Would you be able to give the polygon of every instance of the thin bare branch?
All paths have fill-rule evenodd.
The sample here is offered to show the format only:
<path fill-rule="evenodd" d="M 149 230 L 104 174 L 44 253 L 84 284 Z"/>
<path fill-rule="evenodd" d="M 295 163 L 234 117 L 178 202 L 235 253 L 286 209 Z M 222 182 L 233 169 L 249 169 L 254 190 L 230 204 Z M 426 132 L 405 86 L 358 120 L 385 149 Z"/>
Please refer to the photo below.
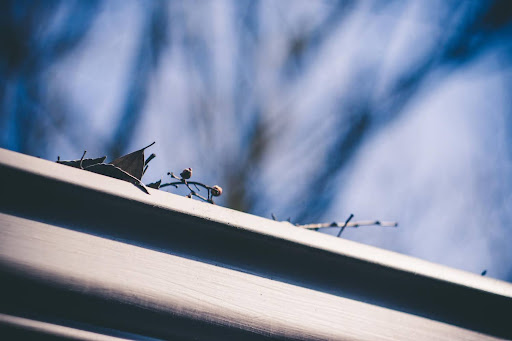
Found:
<path fill-rule="evenodd" d="M 83 164 L 83 160 L 85 156 L 87 151 L 85 149 L 84 152 L 80 160 L 80 169 L 83 169 L 82 162 Z"/>
<path fill-rule="evenodd" d="M 385 227 L 397 227 L 399 223 L 391 221 L 367 220 L 363 221 L 356 221 L 347 223 L 346 227 L 350 227 L 355 228 L 362 226 L 371 226 L 375 225 Z M 307 229 L 332 228 L 343 226 L 343 222 L 333 222 L 331 223 L 319 223 L 313 224 L 297 225 L 295 226 Z"/>
<path fill-rule="evenodd" d="M 190 192 L 187 196 L 190 198 L 194 196 L 206 202 L 214 204 L 213 196 L 219 196 L 222 192 L 222 190 L 217 190 L 221 187 L 215 186 L 211 187 L 202 183 L 194 181 L 189 181 L 186 179 L 177 176 L 172 172 L 168 172 L 167 175 L 174 179 L 178 180 L 178 181 L 161 184 L 159 188 L 171 186 L 177 188 L 182 185 L 187 187 Z M 198 192 L 200 191 L 200 187 L 206 189 L 207 193 L 207 198 L 197 193 Z M 197 192 L 196 191 L 189 185 L 193 185 L 197 190 Z"/>
<path fill-rule="evenodd" d="M 342 233 L 349 222 L 354 216 L 353 214 L 349 214 L 351 215 L 346 219 L 345 223 L 341 227 L 337 235 L 337 237 L 340 237 L 341 233 Z"/>

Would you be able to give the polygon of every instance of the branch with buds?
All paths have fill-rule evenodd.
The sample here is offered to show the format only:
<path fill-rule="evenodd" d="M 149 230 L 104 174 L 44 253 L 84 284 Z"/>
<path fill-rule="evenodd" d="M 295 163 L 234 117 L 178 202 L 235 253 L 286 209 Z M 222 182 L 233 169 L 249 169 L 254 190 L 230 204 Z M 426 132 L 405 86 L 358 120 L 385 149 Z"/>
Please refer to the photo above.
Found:
<path fill-rule="evenodd" d="M 355 228 L 362 226 L 371 226 L 375 225 L 385 227 L 397 227 L 399 223 L 390 221 L 370 220 L 359 221 L 351 222 L 347 223 L 346 227 L 350 227 Z M 340 227 L 344 224 L 341 222 L 334 222 L 330 223 L 323 223 L 313 224 L 297 225 L 295 226 L 301 227 L 307 229 L 315 229 L 333 227 Z"/>
<path fill-rule="evenodd" d="M 375 226 L 390 227 L 397 227 L 399 223 L 390 221 L 370 220 L 359 221 L 351 222 L 351 219 L 355 216 L 351 213 L 345 222 L 320 223 L 312 224 L 304 224 L 306 225 L 295 224 L 295 226 L 306 229 L 317 230 L 321 228 L 340 228 L 339 233 L 338 231 L 337 237 L 339 237 L 346 227 L 357 228 L 361 226 L 372 226 L 377 225 Z M 277 220 L 274 214 L 272 214 L 273 220 Z M 290 222 L 289 218 L 286 222 Z"/>
<path fill-rule="evenodd" d="M 178 181 L 161 184 L 160 183 L 159 188 L 170 186 L 177 188 L 180 186 L 186 186 L 190 192 L 187 196 L 192 199 L 192 195 L 206 202 L 214 204 L 213 197 L 219 197 L 222 193 L 222 188 L 217 185 L 211 187 L 202 183 L 193 181 L 188 181 L 192 176 L 192 168 L 186 168 L 180 173 L 180 177 L 176 176 L 173 172 L 169 172 L 167 175 L 171 176 L 171 178 L 178 180 Z M 200 190 L 200 187 L 206 190 L 207 195 L 206 197 L 199 194 Z M 191 187 L 194 186 L 195 190 Z"/>

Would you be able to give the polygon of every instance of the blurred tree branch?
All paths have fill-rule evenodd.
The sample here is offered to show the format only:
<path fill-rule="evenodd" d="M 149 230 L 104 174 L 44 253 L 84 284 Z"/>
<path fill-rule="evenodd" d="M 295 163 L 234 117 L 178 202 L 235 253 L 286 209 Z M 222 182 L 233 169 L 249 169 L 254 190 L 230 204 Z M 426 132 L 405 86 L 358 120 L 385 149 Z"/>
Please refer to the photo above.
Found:
<path fill-rule="evenodd" d="M 187 89 L 187 116 L 195 133 L 191 140 L 207 166 L 221 168 L 219 183 L 225 184 L 224 202 L 230 207 L 249 212 L 266 210 L 271 189 L 258 187 L 268 158 L 282 141 L 288 127 L 296 122 L 303 98 L 321 93 L 325 84 L 310 84 L 308 90 L 301 90 L 297 84 L 305 84 L 319 67 L 329 68 L 322 59 L 339 32 L 349 29 L 351 17 L 361 10 L 357 1 L 346 0 L 321 3 L 326 9 L 312 25 L 306 24 L 289 13 L 302 6 L 258 1 L 236 1 L 224 3 L 231 36 L 222 35 L 214 41 L 212 3 L 177 3 L 158 1 L 140 3 L 141 27 L 117 116 L 117 121 L 106 143 L 109 156 L 113 158 L 124 153 L 139 130 L 155 75 L 162 71 L 161 60 L 167 57 L 170 45 L 184 57 L 187 75 L 181 84 Z M 471 63 L 493 46 L 510 38 L 512 11 L 507 1 L 444 3 L 436 14 L 438 29 L 434 34 L 435 42 L 415 62 L 401 68 L 393 75 L 383 91 L 375 89 L 383 66 L 381 60 L 372 64 L 355 57 L 346 62 L 353 63 L 350 78 L 351 85 L 328 94 L 334 110 L 309 113 L 319 117 L 318 124 L 328 121 L 330 136 L 320 147 L 309 135 L 324 134 L 310 127 L 312 133 L 298 138 L 292 149 L 282 156 L 308 174 L 300 185 L 293 185 L 302 204 L 298 207 L 296 197 L 283 199 L 284 209 L 301 223 L 319 219 L 330 207 L 344 177 L 344 172 L 367 139 L 393 122 L 406 112 L 407 105 L 430 84 Z M 64 1 L 50 0 L 45 2 L 5 1 L 0 4 L 2 19 L 0 23 L 0 75 L 3 79 L 0 89 L 0 123 L 3 129 L 2 146 L 30 154 L 38 154 L 44 151 L 46 141 L 57 132 L 77 144 L 83 134 L 74 129 L 72 108 L 61 95 L 52 105 L 47 105 L 44 71 L 77 48 L 87 35 L 100 9 L 97 1 Z M 401 3 L 393 1 L 385 4 L 369 3 L 368 10 L 375 13 L 395 6 L 396 23 L 404 13 Z M 215 60 L 220 41 L 233 43 L 225 52 L 233 57 L 233 62 Z M 317 169 L 307 159 L 307 153 L 324 156 Z M 219 63 L 232 71 L 228 76 L 217 70 Z M 501 47 L 509 58 L 511 46 L 508 42 Z M 271 19 L 267 13 L 278 9 L 278 19 Z M 283 186 L 294 183 L 291 178 Z"/>
<path fill-rule="evenodd" d="M 141 119 L 145 104 L 149 95 L 150 84 L 152 79 L 151 77 L 158 68 L 162 53 L 169 43 L 168 36 L 168 31 L 167 2 L 161 0 L 148 2 L 143 5 L 143 22 L 142 29 L 136 51 L 136 55 L 129 73 L 130 78 L 126 86 L 124 100 L 119 114 L 120 118 L 109 143 L 108 152 L 112 157 L 116 157 L 122 154 L 129 148 L 129 144 L 135 135 L 136 129 Z"/>
<path fill-rule="evenodd" d="M 10 148 L 29 154 L 41 153 L 42 146 L 40 141 L 47 139 L 55 131 L 48 128 L 48 118 L 53 116 L 48 114 L 43 101 L 45 87 L 43 73 L 46 69 L 75 48 L 82 40 L 88 31 L 95 16 L 97 7 L 97 1 L 72 1 L 64 2 L 51 0 L 42 2 L 22 1 L 3 1 L 0 5 L 0 77 L 2 81 L 0 88 L 0 102 L 2 106 L 0 112 L 0 123 L 9 124 L 9 139 L 3 142 Z M 59 13 L 66 13 L 56 27 L 51 25 Z M 50 123 L 55 124 L 62 123 L 65 117 L 53 118 Z M 74 16 L 74 12 L 79 12 L 80 16 Z M 62 128 L 57 125 L 56 129 Z"/>

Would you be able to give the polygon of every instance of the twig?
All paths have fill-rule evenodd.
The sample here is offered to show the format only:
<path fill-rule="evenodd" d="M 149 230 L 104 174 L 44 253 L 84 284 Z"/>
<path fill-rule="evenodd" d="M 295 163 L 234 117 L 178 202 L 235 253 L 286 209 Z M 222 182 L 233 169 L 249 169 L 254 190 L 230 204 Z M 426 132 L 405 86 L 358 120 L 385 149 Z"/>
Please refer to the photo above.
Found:
<path fill-rule="evenodd" d="M 148 165 L 150 161 L 156 157 L 156 154 L 153 153 L 145 160 L 144 164 L 143 175 L 144 175 L 148 168 Z"/>
<path fill-rule="evenodd" d="M 82 163 L 84 158 L 86 154 L 86 150 L 84 150 L 84 152 L 80 160 L 80 169 L 83 169 Z"/>
<path fill-rule="evenodd" d="M 351 222 L 347 223 L 346 227 L 350 227 L 355 228 L 362 226 L 369 226 L 376 225 L 384 227 L 397 227 L 399 223 L 390 221 L 368 220 L 363 221 L 359 221 Z M 334 227 L 339 227 L 344 225 L 340 222 L 333 222 L 331 223 L 318 223 L 314 224 L 296 225 L 298 227 L 309 229 L 314 229 Z"/>
<path fill-rule="evenodd" d="M 153 153 L 145 160 L 144 165 L 148 165 L 148 163 L 156 157 L 156 154 Z"/>
<path fill-rule="evenodd" d="M 216 186 L 211 187 L 202 183 L 194 181 L 189 181 L 183 178 L 177 176 L 172 172 L 168 172 L 168 175 L 172 178 L 178 180 L 178 181 L 161 184 L 159 188 L 170 186 L 177 188 L 181 185 L 185 186 L 189 189 L 190 193 L 189 192 L 189 197 L 194 196 L 206 202 L 214 204 L 213 197 L 218 196 L 222 193 L 222 190 L 218 191 L 220 187 Z M 199 187 L 206 189 L 207 193 L 207 198 L 197 193 L 200 191 Z M 191 188 L 193 187 L 189 186 L 192 185 L 197 189 L 197 192 Z"/>
<path fill-rule="evenodd" d="M 337 235 L 337 237 L 340 237 L 341 234 L 349 222 L 353 217 L 355 215 L 351 214 L 350 215 L 347 219 L 343 225 L 344 226 L 341 226 L 340 230 Z"/>

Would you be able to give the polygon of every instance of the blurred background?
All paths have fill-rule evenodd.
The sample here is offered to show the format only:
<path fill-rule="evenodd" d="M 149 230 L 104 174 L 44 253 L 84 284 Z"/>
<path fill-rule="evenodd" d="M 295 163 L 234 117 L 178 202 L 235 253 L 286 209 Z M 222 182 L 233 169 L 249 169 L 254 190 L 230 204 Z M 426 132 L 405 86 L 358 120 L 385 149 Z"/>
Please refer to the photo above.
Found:
<path fill-rule="evenodd" d="M 165 173 L 192 166 L 195 180 L 224 187 L 217 204 L 269 218 L 272 214 L 299 224 L 345 220 L 353 212 L 356 219 L 398 220 L 400 228 L 366 227 L 345 230 L 342 237 L 480 274 L 485 268 L 489 276 L 512 282 L 512 93 L 512 9 L 509 1 L 185 1 L 85 0 L 5 1 L 0 2 L 0 147 L 51 160 L 79 158 L 85 149 L 90 157 L 107 156 L 109 160 L 157 141 L 147 152 L 157 154 L 143 180 L 147 183 L 168 178 Z M 322 232 L 336 234 L 333 228 Z"/>

